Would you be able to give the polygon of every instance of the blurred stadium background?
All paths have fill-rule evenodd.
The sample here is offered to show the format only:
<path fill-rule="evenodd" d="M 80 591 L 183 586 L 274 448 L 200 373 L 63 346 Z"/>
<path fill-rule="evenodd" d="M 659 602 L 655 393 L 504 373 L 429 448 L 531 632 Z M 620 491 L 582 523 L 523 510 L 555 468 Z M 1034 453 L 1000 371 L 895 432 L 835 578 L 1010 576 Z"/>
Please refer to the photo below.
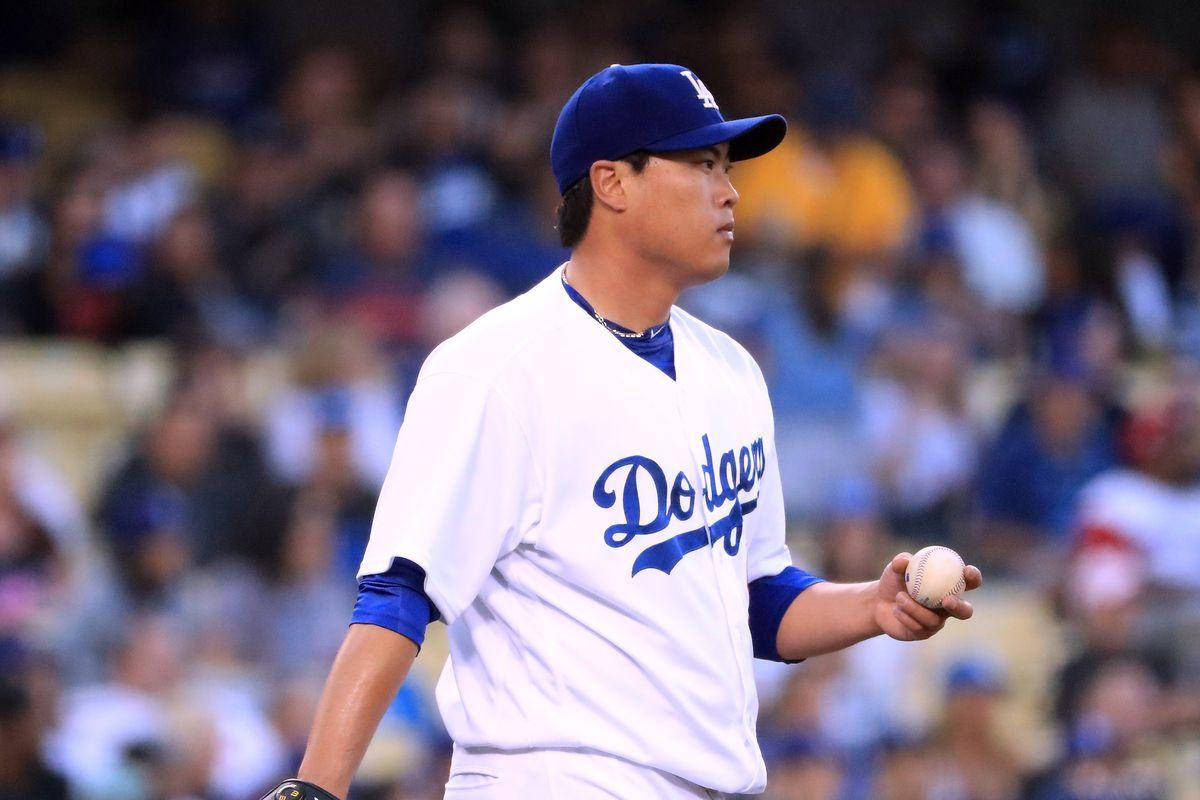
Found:
<path fill-rule="evenodd" d="M 918 646 L 878 640 L 792 668 L 761 664 L 761 737 L 773 779 L 767 798 L 926 800 L 1176 800 L 1200 797 L 1200 67 L 1200 4 L 1155 2 L 1121 10 L 1089 3 L 836 0 L 687 3 L 676 0 L 602 0 L 571 10 L 547 0 L 483 3 L 193 0 L 171 4 L 60 0 L 5 8 L 0 63 L 0 799 L 247 800 L 297 765 L 318 689 L 353 606 L 355 569 L 415 371 L 432 346 L 559 264 L 547 144 L 559 107 L 582 78 L 613 62 L 676 61 L 696 69 L 729 115 L 783 111 L 793 127 L 772 156 L 736 167 L 738 238 L 731 275 L 684 298 L 686 306 L 749 346 L 764 368 L 774 398 L 793 550 L 800 565 L 839 580 L 873 579 L 893 552 L 939 541 L 985 569 L 976 618 Z M 430 693 L 446 651 L 436 630 L 383 724 L 361 771 L 354 800 L 440 799 L 448 749 Z"/>

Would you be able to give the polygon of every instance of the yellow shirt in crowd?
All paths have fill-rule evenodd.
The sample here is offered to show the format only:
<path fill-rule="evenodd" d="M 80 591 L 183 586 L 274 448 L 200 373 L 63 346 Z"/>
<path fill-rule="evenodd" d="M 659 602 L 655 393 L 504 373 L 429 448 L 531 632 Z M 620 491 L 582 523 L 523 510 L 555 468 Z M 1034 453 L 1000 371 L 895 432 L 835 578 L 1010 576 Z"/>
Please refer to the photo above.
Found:
<path fill-rule="evenodd" d="M 793 128 L 779 147 L 764 156 L 738 164 L 733 179 L 741 198 L 736 213 L 739 233 L 745 231 L 754 238 L 772 240 L 794 247 L 827 246 L 836 257 L 864 256 L 891 250 L 903 245 L 912 230 L 916 208 L 912 189 L 902 164 L 884 145 L 866 136 L 857 135 L 837 141 L 828 150 L 820 149 L 806 132 Z"/>

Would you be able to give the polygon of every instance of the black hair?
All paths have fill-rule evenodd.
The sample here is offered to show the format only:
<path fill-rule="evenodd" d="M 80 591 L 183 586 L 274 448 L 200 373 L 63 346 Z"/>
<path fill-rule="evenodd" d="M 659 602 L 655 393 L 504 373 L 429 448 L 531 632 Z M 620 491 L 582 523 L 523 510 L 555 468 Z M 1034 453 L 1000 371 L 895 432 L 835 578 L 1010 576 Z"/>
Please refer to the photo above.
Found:
<path fill-rule="evenodd" d="M 587 229 L 590 219 L 594 197 L 589 174 L 585 176 L 569 187 L 564 194 L 561 202 L 556 211 L 556 229 L 563 247 L 572 248 L 581 241 Z M 641 173 L 649 161 L 650 153 L 642 149 L 616 160 L 624 161 L 630 164 L 635 173 Z"/>

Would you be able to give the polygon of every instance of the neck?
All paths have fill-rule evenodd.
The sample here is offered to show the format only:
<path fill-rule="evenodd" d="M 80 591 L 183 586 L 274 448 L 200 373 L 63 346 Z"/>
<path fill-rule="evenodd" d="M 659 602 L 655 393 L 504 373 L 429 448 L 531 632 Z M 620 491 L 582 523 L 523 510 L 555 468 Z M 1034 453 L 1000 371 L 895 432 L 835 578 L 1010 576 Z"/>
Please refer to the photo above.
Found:
<path fill-rule="evenodd" d="M 582 244 L 574 250 L 566 267 L 565 278 L 593 307 L 598 314 L 608 320 L 636 332 L 641 332 L 667 321 L 671 308 L 681 291 L 659 272 L 637 261 L 598 254 Z"/>

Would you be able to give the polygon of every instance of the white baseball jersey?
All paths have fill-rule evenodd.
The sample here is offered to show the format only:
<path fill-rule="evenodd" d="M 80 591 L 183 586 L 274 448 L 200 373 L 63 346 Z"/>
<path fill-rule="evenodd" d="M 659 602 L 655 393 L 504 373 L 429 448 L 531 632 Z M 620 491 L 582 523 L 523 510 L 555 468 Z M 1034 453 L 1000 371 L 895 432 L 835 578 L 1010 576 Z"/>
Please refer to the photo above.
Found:
<path fill-rule="evenodd" d="M 664 770 L 701 786 L 725 792 L 762 792 L 767 776 L 756 738 L 757 701 L 748 618 L 748 583 L 790 567 L 770 407 L 761 371 L 741 345 L 677 308 L 671 310 L 677 381 L 637 356 L 568 297 L 561 283 L 562 267 L 527 293 L 492 311 L 437 348 L 426 360 L 412 394 L 381 495 L 360 576 L 386 571 L 395 556 L 410 559 L 427 570 L 425 589 L 449 626 L 450 655 L 436 691 L 447 730 L 459 745 L 503 748 L 589 748 Z"/>

